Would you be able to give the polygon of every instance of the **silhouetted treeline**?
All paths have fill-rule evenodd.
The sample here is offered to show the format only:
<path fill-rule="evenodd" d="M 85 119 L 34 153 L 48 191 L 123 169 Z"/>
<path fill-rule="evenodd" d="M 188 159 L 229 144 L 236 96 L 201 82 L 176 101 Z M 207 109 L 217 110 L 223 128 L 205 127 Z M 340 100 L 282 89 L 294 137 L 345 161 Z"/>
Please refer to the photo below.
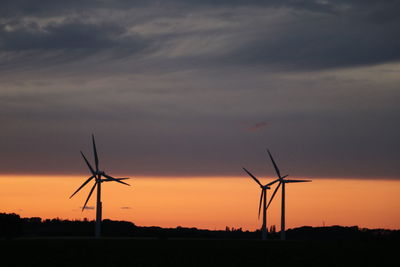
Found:
<path fill-rule="evenodd" d="M 30 237 L 92 237 L 94 233 L 95 222 L 87 220 L 74 220 L 48 219 L 43 220 L 39 217 L 23 218 L 16 214 L 12 214 L 0 213 L 0 238 Z M 188 238 L 211 239 L 260 239 L 260 231 L 244 231 L 240 228 L 238 229 L 226 227 L 226 230 L 205 230 L 201 229 L 180 227 L 172 228 L 150 227 L 140 227 L 131 222 L 123 221 L 114 221 L 106 219 L 102 223 L 102 236 L 109 237 L 125 237 L 148 238 L 166 239 L 171 238 Z M 287 238 L 294 240 L 362 240 L 383 239 L 400 240 L 400 230 L 371 229 L 361 229 L 356 226 L 350 227 L 335 226 L 327 227 L 313 227 L 306 226 L 287 230 Z M 272 226 L 269 235 L 269 239 L 279 239 L 279 233 L 274 232 L 276 227 Z"/>
<path fill-rule="evenodd" d="M 12 214 L 0 213 L 0 237 L 6 238 L 19 237 L 33 237 L 78 236 L 85 236 L 89 237 L 93 236 L 95 225 L 95 221 L 83 220 L 77 220 L 47 219 L 43 220 L 39 217 L 23 218 L 16 214 Z M 240 229 L 229 229 L 222 231 L 200 230 L 202 229 L 179 227 L 173 228 L 149 227 L 137 227 L 134 223 L 125 221 L 114 221 L 106 219 L 102 221 L 102 236 L 111 237 L 136 237 L 145 238 L 150 237 L 163 239 L 164 238 L 241 238 L 245 238 L 249 239 L 256 238 L 258 232 L 243 231 Z"/>
<path fill-rule="evenodd" d="M 400 230 L 374 229 L 360 228 L 356 226 L 346 227 L 340 226 L 318 227 L 303 226 L 303 227 L 296 228 L 287 230 L 287 235 L 288 239 L 303 240 L 375 240 L 379 239 L 394 240 L 400 240 Z"/>

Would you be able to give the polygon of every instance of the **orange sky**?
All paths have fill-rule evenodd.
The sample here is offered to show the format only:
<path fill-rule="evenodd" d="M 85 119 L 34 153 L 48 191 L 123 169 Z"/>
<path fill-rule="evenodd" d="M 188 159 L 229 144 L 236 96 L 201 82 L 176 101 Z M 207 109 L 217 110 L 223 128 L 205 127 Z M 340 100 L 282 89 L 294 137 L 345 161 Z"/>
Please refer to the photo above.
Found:
<path fill-rule="evenodd" d="M 178 178 L 156 177 L 136 177 L 128 181 L 133 185 L 129 187 L 114 183 L 103 183 L 103 218 L 131 221 L 140 226 L 150 226 L 173 227 L 180 226 L 213 229 L 223 229 L 227 226 L 252 230 L 259 228 L 261 222 L 257 218 L 258 201 L 260 190 L 256 183 L 247 177 L 214 177 Z M 400 181 L 390 180 L 320 179 L 314 179 L 312 183 L 288 184 L 286 188 L 286 219 L 288 228 L 306 225 L 316 226 L 327 225 L 357 225 L 361 227 L 400 229 Z M 90 188 L 89 185 L 70 200 L 69 196 L 85 181 L 85 177 L 69 176 L 20 176 L 2 175 L 0 179 L 0 212 L 15 212 L 24 217 L 29 217 L 81 219 L 85 217 L 94 220 L 95 210 L 80 211 Z M 279 193 L 268 211 L 268 225 L 279 225 L 280 209 L 280 196 Z M 93 194 L 88 206 L 95 206 L 95 194 Z M 269 197 L 273 190 L 268 190 Z"/>

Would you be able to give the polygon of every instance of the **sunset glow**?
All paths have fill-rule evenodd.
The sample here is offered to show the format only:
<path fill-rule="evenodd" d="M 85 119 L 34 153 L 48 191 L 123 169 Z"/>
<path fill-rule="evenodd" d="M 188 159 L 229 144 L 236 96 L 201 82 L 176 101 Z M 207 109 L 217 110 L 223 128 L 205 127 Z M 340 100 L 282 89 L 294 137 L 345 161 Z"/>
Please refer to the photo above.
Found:
<path fill-rule="evenodd" d="M 160 177 L 136 177 L 128 181 L 132 186 L 128 187 L 115 183 L 103 183 L 103 218 L 131 221 L 140 226 L 150 226 L 173 227 L 179 226 L 212 229 L 225 229 L 226 226 L 254 230 L 260 227 L 261 221 L 257 219 L 257 213 L 260 190 L 257 184 L 248 177 L 194 177 L 182 178 Z M 347 226 L 357 225 L 361 227 L 400 229 L 400 216 L 398 212 L 400 208 L 400 180 L 315 179 L 310 183 L 298 184 L 288 184 L 286 192 L 286 222 L 288 228 L 304 226 L 340 225 Z M 86 219 L 93 220 L 95 216 L 95 209 L 89 209 L 82 212 L 81 208 L 87 196 L 90 187 L 85 188 L 70 200 L 69 197 L 78 186 L 84 182 L 84 177 L 72 176 L 10 176 L 2 175 L 0 179 L 0 211 L 9 213 L 13 212 L 25 217 L 59 218 L 66 219 Z M 280 205 L 279 192 L 268 211 L 268 226 L 275 225 L 279 228 Z M 95 208 L 95 194 L 87 206 Z M 268 197 L 271 196 L 273 190 L 268 190 Z"/>

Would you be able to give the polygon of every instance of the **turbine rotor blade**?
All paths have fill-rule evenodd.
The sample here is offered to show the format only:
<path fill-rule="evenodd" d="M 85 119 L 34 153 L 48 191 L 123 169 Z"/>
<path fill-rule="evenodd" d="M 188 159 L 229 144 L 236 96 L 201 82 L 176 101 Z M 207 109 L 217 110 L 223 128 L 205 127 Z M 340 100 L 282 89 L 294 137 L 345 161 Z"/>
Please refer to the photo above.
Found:
<path fill-rule="evenodd" d="M 305 182 L 310 182 L 313 180 L 285 180 L 285 183 L 290 183 Z"/>
<path fill-rule="evenodd" d="M 130 186 L 130 184 L 120 181 L 120 180 L 110 176 L 104 173 L 102 175 L 107 178 L 109 179 L 120 183 L 123 184 Z"/>
<path fill-rule="evenodd" d="M 267 210 L 270 205 L 274 197 L 282 183 L 282 181 L 280 181 L 278 185 L 274 191 L 270 199 L 270 200 L 267 205 Z"/>
<path fill-rule="evenodd" d="M 279 179 L 274 180 L 274 181 L 267 184 L 265 185 L 268 186 L 272 185 L 281 180 L 282 179 L 277 178 Z"/>
<path fill-rule="evenodd" d="M 116 178 L 114 179 L 119 181 L 122 180 L 131 179 L 129 178 Z M 110 181 L 115 181 L 110 179 L 106 178 L 108 179 L 102 180 L 103 181 L 107 182 Z"/>
<path fill-rule="evenodd" d="M 100 170 L 98 168 L 98 166 L 99 164 L 97 152 L 95 141 L 94 135 L 92 133 L 92 138 L 93 148 L 95 160 L 96 171 Z"/>
<path fill-rule="evenodd" d="M 96 174 L 92 167 L 85 156 L 81 150 L 80 152 L 85 161 L 93 176 L 97 175 Z"/>
<path fill-rule="evenodd" d="M 277 166 L 269 150 L 267 148 L 267 151 L 272 162 L 276 172 L 279 178 L 282 178 L 278 167 Z"/>
<path fill-rule="evenodd" d="M 258 218 L 259 220 L 260 216 L 260 215 L 262 204 L 264 192 L 264 189 L 262 189 L 260 197 L 259 205 Z"/>
<path fill-rule="evenodd" d="M 263 186 L 258 179 L 245 168 L 243 166 L 244 171 L 250 176 L 262 187 L 263 187 Z"/>
<path fill-rule="evenodd" d="M 108 179 L 108 178 L 101 181 L 103 182 L 109 182 L 117 180 L 120 181 L 120 180 L 124 180 L 126 179 L 116 178 L 114 179 L 116 180 Z M 129 186 L 131 185 L 129 184 L 128 184 Z M 125 178 L 128 179 L 130 178 Z"/>
<path fill-rule="evenodd" d="M 89 177 L 76 191 L 68 198 L 71 198 L 77 193 L 89 182 L 95 177 L 93 176 Z"/>
<path fill-rule="evenodd" d="M 96 181 L 91 190 L 90 191 L 90 192 L 82 209 L 82 213 L 85 208 L 94 190 L 97 185 L 98 182 Z"/>

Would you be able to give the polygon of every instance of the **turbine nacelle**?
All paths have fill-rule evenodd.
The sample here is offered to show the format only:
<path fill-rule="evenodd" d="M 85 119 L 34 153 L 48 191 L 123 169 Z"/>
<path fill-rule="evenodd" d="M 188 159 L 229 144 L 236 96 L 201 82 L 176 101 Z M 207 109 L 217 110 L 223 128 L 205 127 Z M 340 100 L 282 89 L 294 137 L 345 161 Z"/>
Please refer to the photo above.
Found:
<path fill-rule="evenodd" d="M 95 171 L 96 176 L 97 175 L 104 176 L 106 173 L 103 171 L 97 170 L 99 171 Z"/>

